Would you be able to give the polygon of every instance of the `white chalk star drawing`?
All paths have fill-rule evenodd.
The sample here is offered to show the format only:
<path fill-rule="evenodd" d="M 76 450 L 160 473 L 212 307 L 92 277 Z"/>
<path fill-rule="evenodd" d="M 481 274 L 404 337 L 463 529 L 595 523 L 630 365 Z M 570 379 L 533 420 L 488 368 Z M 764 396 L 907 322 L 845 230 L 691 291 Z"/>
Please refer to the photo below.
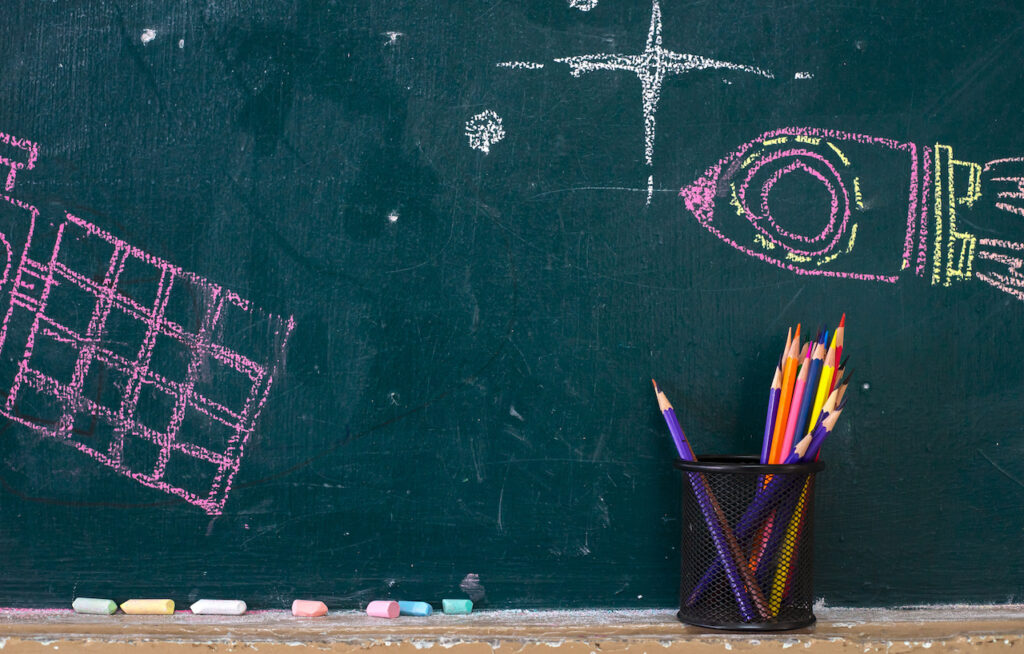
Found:
<path fill-rule="evenodd" d="M 502 140 L 505 136 L 501 117 L 493 111 L 488 109 L 470 118 L 466 123 L 466 134 L 470 147 L 488 155 L 491 146 Z"/>
<path fill-rule="evenodd" d="M 653 166 L 653 159 L 657 108 L 664 79 L 670 75 L 678 75 L 698 70 L 721 69 L 743 72 L 773 79 L 774 75 L 770 70 L 748 65 L 719 60 L 697 55 L 674 52 L 663 47 L 661 8 L 658 0 L 653 0 L 651 21 L 645 48 L 637 54 L 600 53 L 557 58 L 554 62 L 568 64 L 573 77 L 580 77 L 585 73 L 602 70 L 627 71 L 637 75 L 642 85 L 642 110 L 644 118 L 644 145 L 645 162 L 648 167 Z M 653 191 L 653 174 L 648 179 L 648 205 Z M 521 61 L 515 68 L 528 68 Z"/>

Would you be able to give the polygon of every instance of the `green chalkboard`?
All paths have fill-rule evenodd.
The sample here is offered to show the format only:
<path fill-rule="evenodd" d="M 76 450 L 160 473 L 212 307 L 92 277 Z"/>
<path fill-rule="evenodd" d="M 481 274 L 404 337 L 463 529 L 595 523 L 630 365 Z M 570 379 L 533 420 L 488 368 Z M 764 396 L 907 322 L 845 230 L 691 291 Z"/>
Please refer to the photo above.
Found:
<path fill-rule="evenodd" d="M 756 454 L 772 371 L 789 325 L 833 324 L 847 312 L 846 351 L 856 372 L 847 410 L 826 448 L 817 504 L 816 595 L 838 606 L 1021 601 L 1024 597 L 1022 384 L 1015 356 L 1024 349 L 1024 162 L 1021 14 L 1015 2 L 768 3 L 587 0 L 85 2 L 22 0 L 6 4 L 0 20 L 0 198 L 2 344 L 0 348 L 0 606 L 66 606 L 73 596 L 239 597 L 260 608 L 286 607 L 294 597 L 316 597 L 339 609 L 381 598 L 473 597 L 481 607 L 672 606 L 677 600 L 681 477 L 649 381 L 659 379 L 698 452 Z"/>

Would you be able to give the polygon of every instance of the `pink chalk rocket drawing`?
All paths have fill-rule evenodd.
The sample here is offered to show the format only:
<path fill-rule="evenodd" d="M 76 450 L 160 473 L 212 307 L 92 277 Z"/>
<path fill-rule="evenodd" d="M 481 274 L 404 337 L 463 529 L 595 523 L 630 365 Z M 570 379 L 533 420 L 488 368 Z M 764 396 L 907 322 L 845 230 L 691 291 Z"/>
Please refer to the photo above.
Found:
<path fill-rule="evenodd" d="M 52 229 L 41 230 L 37 207 L 10 196 L 18 172 L 34 168 L 38 153 L 37 143 L 0 133 L 0 165 L 9 168 L 0 204 L 0 266 L 5 266 L 0 282 L 0 412 L 9 419 L 69 445 L 111 469 L 151 488 L 173 494 L 213 515 L 221 514 L 248 440 L 267 397 L 295 321 L 265 314 L 231 291 L 136 248 L 69 212 Z"/>
<path fill-rule="evenodd" d="M 964 213 L 978 208 L 983 186 L 1006 185 L 995 194 L 994 210 L 1024 216 L 1024 206 L 1016 202 L 1024 199 L 1024 158 L 999 159 L 983 165 L 955 159 L 950 145 L 925 146 L 827 129 L 789 127 L 768 132 L 736 149 L 679 192 L 687 208 L 707 230 L 740 252 L 795 273 L 891 283 L 908 274 L 930 278 L 931 284 L 945 286 L 975 278 L 1024 301 L 1024 243 L 994 238 L 982 239 L 964 229 Z M 898 179 L 905 191 L 898 197 L 887 197 L 879 191 Z"/>

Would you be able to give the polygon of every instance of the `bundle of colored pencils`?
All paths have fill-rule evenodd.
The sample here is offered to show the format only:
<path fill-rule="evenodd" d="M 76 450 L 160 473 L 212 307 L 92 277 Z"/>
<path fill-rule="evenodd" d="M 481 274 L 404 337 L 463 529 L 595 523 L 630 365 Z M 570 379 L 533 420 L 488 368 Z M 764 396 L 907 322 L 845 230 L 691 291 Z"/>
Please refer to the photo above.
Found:
<path fill-rule="evenodd" d="M 788 590 L 796 541 L 803 526 L 810 478 L 805 482 L 795 503 L 779 508 L 778 497 L 791 491 L 790 480 L 782 475 L 768 475 L 759 480 L 757 494 L 735 526 L 728 524 L 716 499 L 703 475 L 689 472 L 688 477 L 718 553 L 718 560 L 709 567 L 686 600 L 687 606 L 693 606 L 718 574 L 724 571 L 744 619 L 749 622 L 761 619 L 767 622 L 777 616 Z M 771 386 L 760 460 L 761 464 L 793 464 L 817 460 L 824 441 L 833 430 L 844 407 L 849 376 L 844 379 L 845 363 L 841 362 L 845 327 L 845 313 L 830 340 L 828 331 L 821 330 L 813 340 L 801 344 L 800 325 L 788 332 L 786 346 L 776 368 Z M 685 461 L 698 461 L 679 424 L 672 406 L 655 381 L 654 385 L 659 404 L 681 459 Z M 774 574 L 761 574 L 770 567 Z M 769 560 L 773 562 L 771 566 L 762 565 Z"/>
<path fill-rule="evenodd" d="M 800 325 L 788 332 L 786 346 L 776 368 L 770 392 L 760 460 L 762 464 L 796 463 L 809 460 L 817 460 L 823 441 L 832 430 L 845 404 L 844 394 L 850 379 L 843 380 L 846 364 L 841 360 L 845 328 L 845 313 L 833 334 L 830 346 L 828 330 L 820 331 L 814 339 L 802 344 L 800 338 Z"/>

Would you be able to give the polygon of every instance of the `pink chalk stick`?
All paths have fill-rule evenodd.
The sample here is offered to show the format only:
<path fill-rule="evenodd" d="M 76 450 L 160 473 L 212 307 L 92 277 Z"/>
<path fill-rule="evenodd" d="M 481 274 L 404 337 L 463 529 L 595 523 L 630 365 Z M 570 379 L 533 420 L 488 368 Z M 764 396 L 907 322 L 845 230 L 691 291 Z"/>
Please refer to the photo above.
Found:
<path fill-rule="evenodd" d="M 370 602 L 366 609 L 366 613 L 370 616 L 374 617 L 389 618 L 397 618 L 400 613 L 400 607 L 398 601 L 391 601 L 379 600 Z"/>
<path fill-rule="evenodd" d="M 294 616 L 305 617 L 316 617 L 326 615 L 328 611 L 327 606 L 321 601 L 295 599 L 292 605 L 292 612 Z"/>

